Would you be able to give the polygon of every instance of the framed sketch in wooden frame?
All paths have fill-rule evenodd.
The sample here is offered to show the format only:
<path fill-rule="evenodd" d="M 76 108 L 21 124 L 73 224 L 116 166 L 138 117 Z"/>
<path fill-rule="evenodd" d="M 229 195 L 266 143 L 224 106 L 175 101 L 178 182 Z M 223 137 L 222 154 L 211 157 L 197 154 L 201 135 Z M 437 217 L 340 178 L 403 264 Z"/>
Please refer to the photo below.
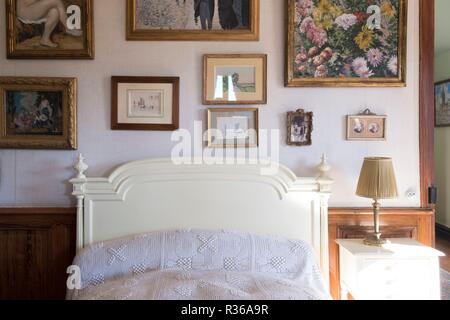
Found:
<path fill-rule="evenodd" d="M 390 0 L 376 1 L 370 0 L 348 1 L 326 0 L 287 0 L 287 31 L 286 38 L 287 48 L 285 86 L 291 87 L 406 87 L 407 13 L 407 0 Z"/>
<path fill-rule="evenodd" d="M 450 126 L 450 79 L 448 80 L 442 81 L 435 84 L 435 127 L 445 127 Z"/>
<path fill-rule="evenodd" d="M 263 54 L 216 54 L 214 55 L 204 55 L 203 62 L 203 104 L 208 105 L 233 105 L 256 104 L 267 104 L 267 55 Z"/>
<path fill-rule="evenodd" d="M 356 115 L 351 115 L 347 117 L 347 140 L 375 141 L 382 141 L 386 140 L 386 126 L 387 116 L 377 115 L 371 112 L 367 108 L 363 113 Z"/>
<path fill-rule="evenodd" d="M 49 78 L 27 77 L 0 77 L 0 148 L 9 149 L 62 149 L 73 150 L 77 149 L 77 82 L 75 78 Z"/>
<path fill-rule="evenodd" d="M 168 40 L 191 41 L 259 41 L 260 0 L 141 0 L 127 0 L 127 40 L 138 40 L 161 41 Z"/>
<path fill-rule="evenodd" d="M 111 126 L 112 130 L 142 130 L 165 131 L 173 131 L 179 129 L 179 83 L 180 81 L 178 77 L 133 77 L 113 76 L 111 81 L 112 85 L 112 107 Z"/>
<path fill-rule="evenodd" d="M 228 109 L 208 109 L 208 148 L 249 148 L 258 147 L 259 141 L 259 129 L 258 108 L 232 108 Z"/>
<path fill-rule="evenodd" d="M 291 146 L 308 146 L 312 145 L 313 119 L 313 112 L 305 112 L 304 109 L 299 109 L 294 112 L 289 112 L 287 115 L 287 144 Z"/>
<path fill-rule="evenodd" d="M 7 29 L 7 58 L 12 59 L 94 59 L 94 54 L 93 0 L 65 0 L 43 1 L 6 0 Z"/>

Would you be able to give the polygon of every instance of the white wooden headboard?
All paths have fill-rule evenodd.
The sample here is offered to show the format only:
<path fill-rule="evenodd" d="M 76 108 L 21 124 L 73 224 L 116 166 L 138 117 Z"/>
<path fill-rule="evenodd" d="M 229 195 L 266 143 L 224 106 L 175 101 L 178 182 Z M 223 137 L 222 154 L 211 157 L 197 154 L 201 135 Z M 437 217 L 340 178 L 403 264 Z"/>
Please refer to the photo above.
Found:
<path fill-rule="evenodd" d="M 320 174 L 313 178 L 297 178 L 293 172 L 284 166 L 273 163 L 267 164 L 205 164 L 212 162 L 205 161 L 200 164 L 176 164 L 169 160 L 147 160 L 128 163 L 115 170 L 108 178 L 87 178 L 84 173 L 88 169 L 81 154 L 75 167 L 79 175 L 70 181 L 74 188 L 73 195 L 77 197 L 77 250 L 93 243 L 140 233 L 162 230 L 187 229 L 225 229 L 256 233 L 277 235 L 306 241 L 312 245 L 314 249 L 326 280 L 328 280 L 328 202 L 332 181 L 326 174 L 330 169 L 324 157 L 319 168 Z M 265 174 L 269 166 L 278 170 L 269 176 Z"/>

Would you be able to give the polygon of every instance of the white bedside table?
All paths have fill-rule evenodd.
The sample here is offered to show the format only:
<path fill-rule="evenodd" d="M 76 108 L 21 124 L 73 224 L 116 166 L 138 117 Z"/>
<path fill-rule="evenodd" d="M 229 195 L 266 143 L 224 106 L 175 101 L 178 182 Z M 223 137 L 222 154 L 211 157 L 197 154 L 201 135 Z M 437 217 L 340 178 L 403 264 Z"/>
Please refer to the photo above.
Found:
<path fill-rule="evenodd" d="M 440 278 L 439 257 L 445 255 L 432 248 L 423 245 L 411 239 L 390 239 L 391 243 L 380 247 L 365 246 L 362 240 L 337 240 L 339 247 L 340 271 L 341 299 L 346 300 L 349 292 L 356 300 L 440 300 Z"/>

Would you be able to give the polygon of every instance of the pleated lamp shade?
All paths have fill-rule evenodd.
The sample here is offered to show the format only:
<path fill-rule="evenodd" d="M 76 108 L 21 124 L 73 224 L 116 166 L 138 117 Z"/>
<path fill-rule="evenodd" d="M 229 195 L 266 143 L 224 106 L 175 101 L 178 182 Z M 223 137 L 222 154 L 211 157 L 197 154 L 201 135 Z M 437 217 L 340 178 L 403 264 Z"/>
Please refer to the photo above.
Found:
<path fill-rule="evenodd" d="M 396 198 L 398 194 L 397 184 L 394 170 L 392 160 L 391 158 L 377 157 L 365 158 L 363 166 L 360 175 L 356 195 L 367 198 L 376 199 L 389 199 Z"/>

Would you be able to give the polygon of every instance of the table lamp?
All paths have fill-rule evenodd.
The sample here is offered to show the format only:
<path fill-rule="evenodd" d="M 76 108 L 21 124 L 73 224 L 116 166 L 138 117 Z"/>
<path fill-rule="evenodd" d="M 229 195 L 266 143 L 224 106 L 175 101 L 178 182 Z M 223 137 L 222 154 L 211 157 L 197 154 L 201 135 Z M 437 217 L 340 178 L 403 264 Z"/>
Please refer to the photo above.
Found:
<path fill-rule="evenodd" d="M 380 157 L 372 157 L 368 158 L 365 158 L 360 175 L 356 195 L 374 200 L 373 206 L 374 220 L 374 233 L 370 235 L 364 240 L 364 244 L 374 246 L 381 246 L 387 243 L 387 241 L 381 237 L 380 227 L 379 223 L 380 199 L 389 199 L 396 198 L 398 194 L 396 179 L 392 161 L 392 158 Z"/>

